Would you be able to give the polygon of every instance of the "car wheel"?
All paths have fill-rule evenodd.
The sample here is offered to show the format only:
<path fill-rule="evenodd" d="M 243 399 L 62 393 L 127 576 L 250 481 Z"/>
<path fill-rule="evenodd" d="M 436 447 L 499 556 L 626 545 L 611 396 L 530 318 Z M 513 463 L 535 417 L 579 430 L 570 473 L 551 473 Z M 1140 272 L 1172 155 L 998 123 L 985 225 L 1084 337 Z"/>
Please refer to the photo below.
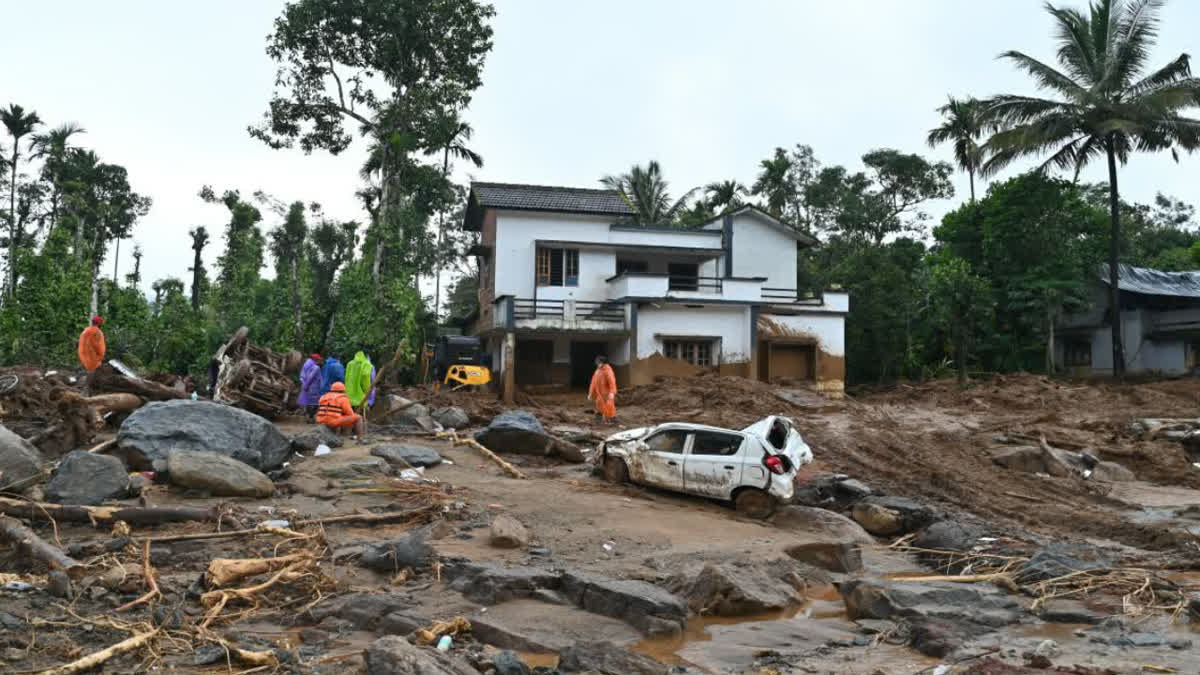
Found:
<path fill-rule="evenodd" d="M 619 484 L 627 483 L 629 479 L 628 469 L 626 464 L 620 457 L 606 457 L 604 464 L 604 475 L 605 479 L 611 482 Z"/>
<path fill-rule="evenodd" d="M 735 509 L 744 516 L 756 519 L 766 519 L 774 512 L 776 505 L 776 500 L 763 490 L 752 488 L 747 488 L 737 493 L 734 499 Z"/>

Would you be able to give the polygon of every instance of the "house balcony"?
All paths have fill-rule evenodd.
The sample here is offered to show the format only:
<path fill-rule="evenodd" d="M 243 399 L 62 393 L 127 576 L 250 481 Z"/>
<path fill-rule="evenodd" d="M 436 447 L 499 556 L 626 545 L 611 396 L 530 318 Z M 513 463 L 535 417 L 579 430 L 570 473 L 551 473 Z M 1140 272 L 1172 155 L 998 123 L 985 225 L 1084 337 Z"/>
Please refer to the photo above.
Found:
<path fill-rule="evenodd" d="M 762 278 L 740 278 L 626 272 L 607 279 L 608 297 L 615 300 L 624 298 L 707 301 L 711 300 L 757 302 L 761 300 Z"/>
<path fill-rule="evenodd" d="M 545 332 L 596 333 L 616 334 L 628 332 L 628 321 L 626 307 L 623 303 L 608 301 L 558 300 L 535 298 L 516 298 L 512 296 L 502 296 L 495 301 L 494 328 L 523 332 L 532 331 Z"/>

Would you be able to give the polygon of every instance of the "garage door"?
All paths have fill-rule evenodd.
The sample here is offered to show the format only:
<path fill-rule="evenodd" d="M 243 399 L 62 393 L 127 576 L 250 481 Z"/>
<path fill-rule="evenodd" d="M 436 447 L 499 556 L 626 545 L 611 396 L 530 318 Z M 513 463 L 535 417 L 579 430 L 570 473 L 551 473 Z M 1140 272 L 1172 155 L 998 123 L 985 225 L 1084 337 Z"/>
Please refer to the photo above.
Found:
<path fill-rule="evenodd" d="M 814 377 L 814 347 L 810 345 L 772 344 L 769 350 L 769 360 L 768 369 L 770 382 L 783 379 L 811 381 Z"/>

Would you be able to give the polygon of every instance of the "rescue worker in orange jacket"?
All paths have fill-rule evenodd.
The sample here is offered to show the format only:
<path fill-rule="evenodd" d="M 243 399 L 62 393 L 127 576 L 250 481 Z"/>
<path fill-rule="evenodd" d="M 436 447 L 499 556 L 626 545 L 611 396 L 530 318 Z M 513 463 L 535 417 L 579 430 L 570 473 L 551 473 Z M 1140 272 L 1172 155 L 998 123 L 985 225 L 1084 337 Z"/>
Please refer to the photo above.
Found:
<path fill-rule="evenodd" d="M 81 333 L 78 343 L 78 358 L 88 374 L 85 386 L 87 393 L 91 392 L 95 372 L 103 362 L 106 352 L 105 337 L 100 327 L 105 322 L 101 316 L 93 316 L 90 325 Z"/>
<path fill-rule="evenodd" d="M 362 436 L 364 424 L 361 416 L 355 413 L 347 395 L 344 383 L 340 382 L 334 382 L 330 391 L 322 396 L 319 401 L 316 416 L 317 423 L 325 426 L 339 433 L 347 429 L 352 429 L 356 440 Z"/>
<path fill-rule="evenodd" d="M 595 410 L 603 419 L 607 423 L 615 423 L 616 412 L 615 397 L 617 390 L 614 371 L 608 363 L 605 356 L 601 355 L 596 357 L 596 367 L 590 385 L 588 398 L 594 402 Z"/>

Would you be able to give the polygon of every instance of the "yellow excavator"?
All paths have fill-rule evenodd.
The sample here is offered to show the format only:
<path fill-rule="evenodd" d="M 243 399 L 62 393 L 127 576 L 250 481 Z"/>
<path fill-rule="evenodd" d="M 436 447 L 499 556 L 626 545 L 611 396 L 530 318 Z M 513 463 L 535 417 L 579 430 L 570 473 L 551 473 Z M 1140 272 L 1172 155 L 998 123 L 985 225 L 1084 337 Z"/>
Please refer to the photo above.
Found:
<path fill-rule="evenodd" d="M 491 355 L 485 353 L 481 338 L 473 336 L 440 336 L 432 350 L 426 349 L 426 355 L 433 367 L 435 389 L 444 386 L 457 390 L 467 387 L 483 387 L 491 382 Z"/>

